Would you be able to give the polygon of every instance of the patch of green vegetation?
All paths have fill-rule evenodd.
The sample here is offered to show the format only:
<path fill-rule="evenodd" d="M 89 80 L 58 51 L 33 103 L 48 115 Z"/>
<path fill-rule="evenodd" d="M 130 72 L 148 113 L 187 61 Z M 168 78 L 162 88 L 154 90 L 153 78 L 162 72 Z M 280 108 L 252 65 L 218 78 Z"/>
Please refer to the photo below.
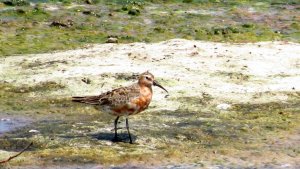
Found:
<path fill-rule="evenodd" d="M 81 4 L 82 3 L 86 2 L 88 1 L 80 0 L 44 0 L 50 3 L 62 3 L 64 5 L 69 5 L 73 3 Z M 94 3 L 94 0 L 90 0 L 91 3 Z M 95 1 L 96 3 L 98 2 L 96 1 Z"/>
<path fill-rule="evenodd" d="M 263 41 L 280 40 L 282 37 L 282 35 L 278 34 L 267 28 L 262 27 L 260 26 L 256 26 L 253 24 L 244 24 L 240 26 L 213 27 L 209 29 L 205 28 L 199 28 L 194 32 L 196 32 L 194 37 L 198 40 L 209 40 L 213 41 L 230 42 L 252 42 Z"/>
<path fill-rule="evenodd" d="M 118 38 L 119 43 L 142 42 L 156 42 L 173 38 L 179 38 L 214 41 L 225 42 L 250 42 L 274 40 L 289 40 L 299 42 L 297 13 L 283 8 L 274 7 L 267 2 L 272 10 L 282 11 L 286 15 L 291 15 L 290 20 L 286 19 L 282 20 L 274 25 L 264 21 L 265 15 L 258 10 L 266 6 L 248 1 L 194 1 L 190 3 L 182 3 L 182 1 L 167 1 L 167 3 L 162 3 L 162 1 L 117 1 L 105 2 L 103 1 L 95 2 L 72 1 L 59 1 L 46 1 L 52 3 L 38 3 L 33 6 L 21 6 L 0 11 L 1 16 L 0 37 L 0 56 L 6 56 L 20 54 L 46 52 L 57 50 L 71 49 L 83 46 L 88 43 L 102 43 L 106 42 L 107 38 L 113 36 Z M 249 6 L 255 6 L 258 12 L 250 12 L 244 9 L 245 2 Z M 59 9 L 48 10 L 53 5 Z M 277 15 L 267 17 L 270 17 L 278 20 Z M 261 22 L 257 22 L 255 18 L 261 18 Z M 281 25 L 287 25 L 283 31 Z M 68 8 L 63 5 L 69 4 Z"/>
<path fill-rule="evenodd" d="M 65 87 L 61 84 L 59 84 L 55 82 L 49 81 L 45 82 L 43 82 L 34 86 L 24 86 L 24 85 L 21 87 L 15 87 L 11 89 L 6 89 L 6 91 L 16 93 L 23 93 L 36 92 L 40 91 L 44 92 L 48 90 L 53 90 L 62 89 Z"/>
<path fill-rule="evenodd" d="M 50 52 L 52 51 L 66 49 L 66 48 L 71 49 L 80 46 L 82 46 L 87 43 L 97 43 L 95 42 L 101 43 L 105 42 L 107 35 L 102 32 L 90 30 L 85 30 L 81 29 L 75 31 L 58 28 L 40 29 L 35 28 L 31 29 L 25 29 L 17 34 L 17 36 L 13 34 L 6 37 L 7 38 L 0 43 L 4 44 L 1 46 L 0 53 L 3 55 L 24 54 L 29 53 L 36 53 L 41 52 L 41 48 L 45 52 Z M 17 49 L 12 51 L 11 48 Z M 52 36 L 54 34 L 57 36 Z"/>
<path fill-rule="evenodd" d="M 43 90 L 56 90 L 62 87 L 58 84 L 50 82 L 43 84 L 39 84 L 34 87 L 28 88 L 26 92 L 19 92 L 20 88 L 7 84 L 0 84 L 0 111 L 11 112 L 22 112 L 35 117 L 40 116 L 37 120 L 26 126 L 7 133 L 0 140 L 0 149 L 11 151 L 17 151 L 26 146 L 30 141 L 35 142 L 30 151 L 23 154 L 24 161 L 12 161 L 11 165 L 35 164 L 35 159 L 43 160 L 43 165 L 82 164 L 100 163 L 104 165 L 116 165 L 123 164 L 129 161 L 134 162 L 142 162 L 148 165 L 152 162 L 160 162 L 170 160 L 175 163 L 188 162 L 194 162 L 200 159 L 199 154 L 205 154 L 208 161 L 216 161 L 223 164 L 222 158 L 210 157 L 215 154 L 233 157 L 243 154 L 260 152 L 262 156 L 263 154 L 273 150 L 265 146 L 271 140 L 279 138 L 285 133 L 294 131 L 299 128 L 299 93 L 286 93 L 289 97 L 288 103 L 275 102 L 256 104 L 233 104 L 231 109 L 224 111 L 216 110 L 212 104 L 213 97 L 205 92 L 201 97 L 185 97 L 173 98 L 184 105 L 177 110 L 161 110 L 154 112 L 149 111 L 140 115 L 130 117 L 131 131 L 136 143 L 132 145 L 127 143 L 114 143 L 110 141 L 113 137 L 113 117 L 100 112 L 92 107 L 77 103 L 73 103 L 67 98 L 51 98 L 43 96 L 29 97 L 32 92 Z M 132 74 L 116 74 L 116 78 L 123 80 L 135 78 Z M 126 129 L 118 129 L 120 137 L 126 141 L 127 137 Z M 123 127 L 125 119 L 121 118 L 119 127 Z M 39 133 L 28 133 L 32 129 L 36 129 Z M 276 151 L 290 153 L 290 151 L 278 149 Z M 209 107 L 204 110 L 202 105 Z M 107 73 L 107 77 L 113 76 Z"/>
<path fill-rule="evenodd" d="M 47 97 L 45 98 L 35 97 L 29 96 L 33 93 L 38 92 L 43 92 L 63 89 L 65 87 L 61 84 L 57 84 L 59 83 L 48 81 L 50 82 L 45 82 L 38 84 L 34 86 L 26 86 L 18 87 L 8 84 L 0 84 L 0 99 L 1 101 L 0 106 L 2 111 L 24 111 L 31 110 L 40 111 L 38 110 L 48 111 L 50 105 L 56 105 L 59 107 L 64 107 L 69 101 L 68 99 L 62 98 L 51 98 Z"/>
<path fill-rule="evenodd" d="M 56 61 L 42 62 L 38 60 L 35 60 L 37 61 L 27 63 L 25 59 L 24 62 L 23 62 L 19 65 L 23 67 L 21 68 L 28 69 L 32 69 L 44 67 L 50 66 L 54 64 L 66 64 L 69 62 L 65 61 Z"/>
<path fill-rule="evenodd" d="M 140 15 L 141 11 L 144 8 L 142 7 L 146 4 L 143 1 L 139 0 L 140 1 L 134 0 L 131 0 L 127 1 L 119 1 L 118 3 L 123 5 L 122 8 L 123 11 L 128 11 L 128 14 L 130 15 L 137 16 L 135 15 Z"/>
<path fill-rule="evenodd" d="M 235 145 L 230 144 L 233 142 L 238 145 L 239 149 L 246 149 L 247 145 L 242 142 L 250 140 L 250 138 L 258 144 L 264 142 L 265 137 L 271 136 L 276 133 L 296 130 L 300 125 L 296 122 L 300 119 L 299 112 L 299 107 L 297 106 L 299 101 L 299 96 L 295 95 L 290 95 L 291 102 L 289 103 L 274 102 L 255 104 L 234 104 L 230 110 L 224 112 L 212 111 L 203 111 L 201 105 L 204 103 L 209 103 L 212 97 L 195 98 L 197 97 L 189 97 L 177 98 L 181 105 L 187 103 L 191 106 L 175 111 L 167 111 L 161 112 L 160 118 L 154 119 L 159 121 L 159 123 L 171 126 L 172 130 L 165 132 L 159 129 L 155 135 L 168 135 L 169 138 L 176 138 L 186 140 L 184 141 L 200 142 L 208 148 L 219 149 L 224 145 L 228 148 Z M 258 150 L 260 147 L 255 146 L 254 148 Z M 196 107 L 199 111 L 195 110 Z"/>
<path fill-rule="evenodd" d="M 215 72 L 217 73 L 213 73 L 212 76 L 222 76 L 227 77 L 227 80 L 231 82 L 234 82 L 238 84 L 241 84 L 248 81 L 251 77 L 250 75 L 242 74 L 244 73 L 228 72 Z"/>

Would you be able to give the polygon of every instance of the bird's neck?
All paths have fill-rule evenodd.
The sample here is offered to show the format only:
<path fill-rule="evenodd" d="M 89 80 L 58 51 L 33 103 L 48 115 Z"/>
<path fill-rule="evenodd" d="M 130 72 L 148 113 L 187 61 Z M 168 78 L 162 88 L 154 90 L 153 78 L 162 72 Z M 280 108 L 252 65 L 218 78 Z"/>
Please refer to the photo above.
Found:
<path fill-rule="evenodd" d="M 152 97 L 152 87 L 150 86 L 140 85 L 140 92 L 142 96 L 147 97 L 151 99 Z"/>

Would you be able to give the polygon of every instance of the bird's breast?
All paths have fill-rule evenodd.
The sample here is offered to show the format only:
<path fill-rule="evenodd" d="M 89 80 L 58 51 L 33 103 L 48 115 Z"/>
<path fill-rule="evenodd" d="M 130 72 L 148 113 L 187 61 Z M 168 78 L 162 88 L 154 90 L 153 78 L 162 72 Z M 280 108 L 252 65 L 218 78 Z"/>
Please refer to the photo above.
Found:
<path fill-rule="evenodd" d="M 148 107 L 150 103 L 152 98 L 148 96 L 142 96 L 138 98 L 135 103 L 140 109 L 139 112 L 143 111 L 144 110 Z"/>
<path fill-rule="evenodd" d="M 141 92 L 139 97 L 137 97 L 139 98 L 135 100 L 135 104 L 139 107 L 139 111 L 137 112 L 140 112 L 148 108 L 149 105 L 152 99 L 152 90 L 153 89 L 149 88 L 145 87 L 147 88 L 141 88 Z"/>
<path fill-rule="evenodd" d="M 140 94 L 136 96 L 138 97 L 134 97 L 128 96 L 128 97 L 133 99 L 128 99 L 128 102 L 122 104 L 118 104 L 110 107 L 110 111 L 109 112 L 117 116 L 127 115 L 131 115 L 139 113 L 144 110 L 147 109 L 152 99 L 152 89 L 147 87 L 141 87 L 139 93 Z"/>

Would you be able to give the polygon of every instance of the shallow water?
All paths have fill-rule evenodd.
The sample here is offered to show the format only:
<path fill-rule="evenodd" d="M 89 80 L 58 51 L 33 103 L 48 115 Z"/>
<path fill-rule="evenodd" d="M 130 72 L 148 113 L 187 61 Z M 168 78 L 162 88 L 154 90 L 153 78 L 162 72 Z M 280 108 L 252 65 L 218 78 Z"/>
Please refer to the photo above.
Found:
<path fill-rule="evenodd" d="M 31 123 L 31 120 L 25 117 L 8 116 L 1 116 L 0 119 L 0 136 L 4 135 L 4 133 L 9 132 L 14 130 L 25 126 Z"/>

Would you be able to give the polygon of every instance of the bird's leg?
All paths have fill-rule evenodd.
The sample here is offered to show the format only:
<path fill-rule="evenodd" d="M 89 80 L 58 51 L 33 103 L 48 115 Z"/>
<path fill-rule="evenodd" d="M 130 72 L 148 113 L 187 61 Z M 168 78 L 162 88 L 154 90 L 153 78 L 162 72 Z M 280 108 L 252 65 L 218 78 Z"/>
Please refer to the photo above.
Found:
<path fill-rule="evenodd" d="M 130 134 L 129 127 L 128 118 L 126 116 L 126 126 L 128 133 L 130 141 L 130 144 L 133 144 L 132 139 Z"/>
<path fill-rule="evenodd" d="M 115 134 L 113 141 L 118 141 L 117 130 L 117 126 L 118 120 L 120 116 L 117 116 L 117 117 L 114 122 L 114 126 Z"/>

